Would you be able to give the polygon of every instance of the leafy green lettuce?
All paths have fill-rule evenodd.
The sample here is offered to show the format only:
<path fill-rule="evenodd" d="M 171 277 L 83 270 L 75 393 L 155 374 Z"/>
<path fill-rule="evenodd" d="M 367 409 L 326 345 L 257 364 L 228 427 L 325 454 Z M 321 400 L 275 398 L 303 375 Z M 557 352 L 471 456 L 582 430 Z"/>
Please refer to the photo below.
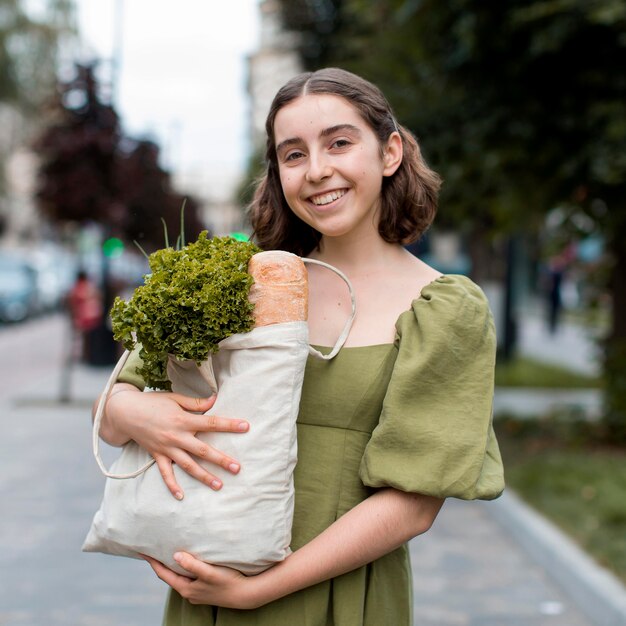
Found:
<path fill-rule="evenodd" d="M 247 271 L 248 263 L 252 255 L 260 251 L 256 245 L 226 237 L 209 238 L 205 230 L 195 242 L 178 249 L 167 247 L 149 255 L 150 274 L 146 275 L 144 284 L 136 289 L 128 302 L 116 297 L 111 312 L 114 337 L 130 350 L 141 343 L 140 356 L 144 363 L 137 371 L 143 378 L 147 386 L 158 389 L 172 389 L 166 371 L 168 353 L 182 360 L 192 360 L 199 363 L 218 350 L 218 343 L 232 334 L 249 331 L 253 325 L 253 306 L 248 300 L 248 293 L 253 280 Z"/>

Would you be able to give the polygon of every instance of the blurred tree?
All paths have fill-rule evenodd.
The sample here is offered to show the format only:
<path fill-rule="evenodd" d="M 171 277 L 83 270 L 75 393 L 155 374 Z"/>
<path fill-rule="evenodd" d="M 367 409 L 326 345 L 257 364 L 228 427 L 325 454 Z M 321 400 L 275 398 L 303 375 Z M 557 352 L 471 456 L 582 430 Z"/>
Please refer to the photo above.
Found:
<path fill-rule="evenodd" d="M 345 56 L 347 41 L 339 41 L 333 35 L 338 32 L 345 33 L 349 30 L 349 24 L 343 21 L 343 11 L 345 3 L 341 0 L 301 0 L 293 2 L 282 0 L 280 3 L 283 22 L 287 30 L 299 32 L 299 53 L 302 59 L 304 67 L 310 70 L 325 66 Z"/>
<path fill-rule="evenodd" d="M 427 157 L 444 179 L 438 224 L 463 225 L 477 248 L 485 248 L 489 236 L 541 227 L 546 212 L 555 207 L 584 211 L 607 242 L 613 264 L 608 286 L 612 296 L 612 332 L 606 344 L 607 422 L 611 436 L 626 442 L 626 108 L 626 4 L 621 0 L 507 0 L 491 4 L 474 0 L 326 0 L 283 1 L 285 24 L 298 31 L 296 4 L 303 16 L 302 56 L 308 66 L 339 65 L 360 73 L 380 86 L 390 100 L 400 120 L 417 134 Z"/>
<path fill-rule="evenodd" d="M 47 0 L 37 14 L 26 10 L 25 3 L 18 0 L 0 0 L 0 102 L 12 103 L 31 112 L 35 112 L 55 82 L 60 39 L 71 31 L 73 4 L 70 0 Z"/>
<path fill-rule="evenodd" d="M 101 101 L 93 65 L 78 65 L 76 74 L 69 82 L 60 83 L 57 94 L 50 108 L 49 124 L 35 142 L 35 148 L 41 159 L 39 174 L 38 198 L 42 212 L 54 222 L 83 222 L 112 223 L 122 217 L 118 214 L 121 198 L 116 178 L 116 165 L 121 137 L 121 130 L 118 116 L 113 107 Z"/>
<path fill-rule="evenodd" d="M 126 238 L 137 242 L 149 253 L 151 248 L 164 247 L 164 235 L 163 224 L 157 216 L 162 217 L 166 225 L 170 244 L 174 245 L 180 233 L 181 211 L 184 204 L 184 241 L 193 241 L 204 228 L 199 218 L 199 204 L 193 197 L 181 195 L 173 191 L 170 176 L 159 164 L 159 146 L 150 140 L 131 141 L 127 139 L 118 161 L 118 178 L 121 195 L 124 199 L 125 207 L 123 222 L 123 228 Z"/>
<path fill-rule="evenodd" d="M 0 134 L 0 194 L 4 193 L 4 161 L 11 152 L 24 141 L 28 139 L 27 135 L 36 125 L 40 106 L 55 84 L 60 44 L 64 37 L 72 32 L 73 4 L 70 0 L 47 0 L 39 5 L 38 11 L 27 10 L 25 3 L 18 0 L 0 0 L 0 112 L 3 128 Z"/>
<path fill-rule="evenodd" d="M 118 115 L 112 106 L 102 101 L 93 65 L 77 65 L 75 76 L 67 82 L 60 83 L 57 95 L 51 106 L 48 125 L 34 143 L 41 160 L 38 182 L 38 199 L 42 212 L 54 222 L 95 222 L 103 225 L 108 232 L 128 241 L 136 239 L 150 247 L 160 247 L 164 245 L 161 217 L 167 222 L 169 232 L 178 235 L 183 197 L 173 190 L 169 174 L 158 165 L 159 148 L 150 141 L 135 141 L 123 135 Z M 201 229 L 197 201 L 188 199 L 185 211 L 186 232 L 189 238 L 195 238 Z"/>

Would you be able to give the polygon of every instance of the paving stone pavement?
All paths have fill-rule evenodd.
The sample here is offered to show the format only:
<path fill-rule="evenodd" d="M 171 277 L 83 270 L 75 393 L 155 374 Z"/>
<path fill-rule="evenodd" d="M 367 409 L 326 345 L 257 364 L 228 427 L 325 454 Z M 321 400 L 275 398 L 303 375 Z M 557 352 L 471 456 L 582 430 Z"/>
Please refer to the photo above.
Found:
<path fill-rule="evenodd" d="M 551 578 L 546 571 L 530 558 L 489 513 L 493 503 L 449 500 L 445 504 L 431 530 L 423 536 L 415 539 L 410 544 L 413 569 L 414 606 L 415 626 L 592 626 L 593 624 Z"/>
<path fill-rule="evenodd" d="M 3 398 L 0 404 L 0 495 L 3 513 L 0 521 L 0 626 L 153 626 L 159 624 L 166 588 L 141 561 L 82 553 L 80 548 L 102 495 L 104 481 L 91 454 L 89 407 L 93 392 L 102 385 L 104 376 L 101 372 L 82 371 L 75 374 L 77 397 L 71 405 L 58 405 L 49 385 L 35 385 L 16 396 Z"/>

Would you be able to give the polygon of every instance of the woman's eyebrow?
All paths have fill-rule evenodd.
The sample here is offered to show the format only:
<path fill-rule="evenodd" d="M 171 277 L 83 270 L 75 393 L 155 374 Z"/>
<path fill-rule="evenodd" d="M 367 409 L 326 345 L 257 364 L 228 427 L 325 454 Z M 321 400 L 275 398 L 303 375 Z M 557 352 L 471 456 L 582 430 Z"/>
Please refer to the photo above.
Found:
<path fill-rule="evenodd" d="M 344 124 L 340 124 L 324 129 L 320 133 L 320 137 L 326 137 L 337 132 L 346 131 L 354 134 L 360 137 L 361 135 L 361 130 L 357 127 L 351 124 L 346 123 Z M 276 152 L 278 153 L 282 150 L 288 147 L 304 143 L 303 139 L 299 137 L 293 137 L 280 142 L 276 147 Z"/>
<path fill-rule="evenodd" d="M 276 147 L 276 153 L 278 153 L 283 149 L 295 145 L 299 145 L 303 143 L 303 140 L 299 137 L 295 137 L 293 138 L 289 138 L 279 143 Z"/>
<path fill-rule="evenodd" d="M 328 136 L 337 132 L 345 131 L 361 136 L 361 132 L 359 128 L 351 124 L 345 123 L 343 124 L 339 124 L 325 129 L 320 132 L 320 137 L 324 137 Z"/>

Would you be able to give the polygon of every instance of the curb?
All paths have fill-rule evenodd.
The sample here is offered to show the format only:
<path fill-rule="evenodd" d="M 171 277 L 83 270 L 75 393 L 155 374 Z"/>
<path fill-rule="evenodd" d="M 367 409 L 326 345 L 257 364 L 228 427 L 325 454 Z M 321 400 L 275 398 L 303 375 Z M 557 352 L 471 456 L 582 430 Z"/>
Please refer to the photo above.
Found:
<path fill-rule="evenodd" d="M 583 612 L 598 626 L 626 626 L 626 588 L 617 577 L 599 565 L 553 524 L 532 509 L 508 488 L 504 493 L 487 508 L 494 519 L 506 529 L 510 534 L 548 573 L 563 589 Z"/>

